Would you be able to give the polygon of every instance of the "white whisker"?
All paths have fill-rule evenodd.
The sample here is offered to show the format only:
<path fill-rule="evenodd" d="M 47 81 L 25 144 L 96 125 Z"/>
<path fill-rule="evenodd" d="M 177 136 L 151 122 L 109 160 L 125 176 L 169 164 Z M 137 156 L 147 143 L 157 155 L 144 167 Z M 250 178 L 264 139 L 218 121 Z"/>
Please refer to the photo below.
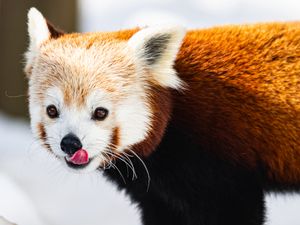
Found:
<path fill-rule="evenodd" d="M 133 151 L 131 149 L 127 149 L 133 154 L 135 155 L 133 156 L 136 156 L 142 164 L 145 169 L 146 172 L 148 177 L 147 192 L 149 191 L 149 190 L 151 179 L 148 169 L 146 165 L 142 159 Z"/>

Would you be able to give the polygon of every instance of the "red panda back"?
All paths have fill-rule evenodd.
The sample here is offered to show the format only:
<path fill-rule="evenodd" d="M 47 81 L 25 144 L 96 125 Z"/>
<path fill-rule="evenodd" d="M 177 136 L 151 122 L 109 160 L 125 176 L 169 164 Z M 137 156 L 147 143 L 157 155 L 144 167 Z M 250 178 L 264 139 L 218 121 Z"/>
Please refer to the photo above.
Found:
<path fill-rule="evenodd" d="M 300 183 L 300 23 L 278 23 L 237 26 L 229 26 L 189 32 L 185 39 L 175 65 L 180 77 L 188 84 L 188 91 L 175 97 L 174 120 L 178 120 L 183 129 L 194 134 L 196 139 L 209 148 L 222 151 L 224 155 L 235 162 L 241 163 L 253 168 L 260 166 L 265 168 L 272 181 L 287 184 Z"/>

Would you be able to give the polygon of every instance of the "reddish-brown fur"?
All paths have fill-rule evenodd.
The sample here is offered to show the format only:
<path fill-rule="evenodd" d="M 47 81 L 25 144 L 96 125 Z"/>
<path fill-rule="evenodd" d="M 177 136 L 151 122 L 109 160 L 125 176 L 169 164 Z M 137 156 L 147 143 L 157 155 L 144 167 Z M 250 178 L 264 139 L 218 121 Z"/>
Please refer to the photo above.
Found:
<path fill-rule="evenodd" d="M 172 119 L 178 122 L 178 126 L 192 134 L 202 143 L 233 161 L 254 168 L 262 165 L 267 171 L 270 179 L 287 184 L 300 183 L 300 23 L 271 23 L 267 24 L 219 27 L 210 29 L 190 31 L 186 36 L 176 61 L 175 67 L 180 77 L 188 85 L 188 89 L 183 93 L 174 91 L 174 114 Z M 137 30 L 130 30 L 112 33 L 109 38 L 115 38 L 127 41 Z"/>
<path fill-rule="evenodd" d="M 203 142 L 208 141 L 207 145 L 217 145 L 216 149 L 226 149 L 225 155 L 234 160 L 253 167 L 258 167 L 261 163 L 267 170 L 270 178 L 280 182 L 289 183 L 300 182 L 300 33 L 300 27 L 298 23 L 288 23 L 284 24 L 269 24 L 242 26 L 234 26 L 205 30 L 201 32 L 193 31 L 186 38 L 176 62 L 176 68 L 181 78 L 190 85 L 189 91 L 180 97 L 175 102 L 178 106 L 177 115 L 178 119 L 183 118 L 182 127 L 194 127 L 194 132 Z M 188 101 L 189 110 L 182 110 L 182 105 Z"/>
<path fill-rule="evenodd" d="M 38 123 L 37 127 L 39 134 L 40 139 L 47 150 L 52 151 L 50 146 L 47 142 L 47 136 L 44 125 L 42 123 Z"/>
<path fill-rule="evenodd" d="M 118 147 L 120 143 L 120 130 L 117 126 L 113 131 L 113 133 L 111 143 L 113 147 Z"/>

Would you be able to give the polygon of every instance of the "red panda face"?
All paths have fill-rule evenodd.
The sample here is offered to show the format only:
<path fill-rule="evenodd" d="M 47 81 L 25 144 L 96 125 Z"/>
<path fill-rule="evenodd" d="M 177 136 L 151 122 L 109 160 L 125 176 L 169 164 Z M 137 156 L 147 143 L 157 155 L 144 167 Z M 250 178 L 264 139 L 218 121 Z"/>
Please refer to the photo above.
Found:
<path fill-rule="evenodd" d="M 70 47 L 64 41 L 53 48 L 54 43 L 42 47 L 36 64 L 32 69 L 29 92 L 30 96 L 30 110 L 33 129 L 40 139 L 47 145 L 49 150 L 65 163 L 77 150 L 84 149 L 89 157 L 85 164 L 77 165 L 69 161 L 68 165 L 78 169 L 93 170 L 100 165 L 105 164 L 105 158 L 114 152 L 121 152 L 130 146 L 144 140 L 151 125 L 151 111 L 147 95 L 147 85 L 144 81 L 136 79 L 138 72 L 130 58 L 121 52 L 117 53 L 118 49 L 111 50 L 117 46 L 110 46 L 110 50 L 103 50 L 108 46 L 97 46 L 97 49 L 86 49 L 74 46 Z M 69 141 L 75 143 L 78 138 L 78 148 L 72 149 L 72 144 L 68 147 L 63 146 L 64 138 L 73 134 L 75 139 Z M 126 46 L 118 46 L 121 49 Z M 118 62 L 113 61 L 118 58 Z M 44 132 L 45 136 L 41 137 Z"/>
<path fill-rule="evenodd" d="M 179 88 L 182 84 L 172 67 L 174 61 L 184 33 L 182 29 L 172 27 L 165 30 L 161 28 L 149 28 L 139 31 L 127 41 L 108 38 L 110 34 L 65 34 L 57 38 L 53 38 L 45 19 L 37 10 L 31 9 L 28 14 L 29 22 L 30 45 L 26 57 L 27 61 L 26 70 L 29 80 L 29 107 L 33 132 L 40 143 L 66 165 L 84 172 L 91 171 L 108 165 L 111 159 L 152 137 L 151 133 L 156 120 L 165 121 L 164 128 L 168 120 L 159 118 L 169 116 L 157 113 L 158 107 L 154 107 L 153 99 L 152 86 L 164 88 Z"/>

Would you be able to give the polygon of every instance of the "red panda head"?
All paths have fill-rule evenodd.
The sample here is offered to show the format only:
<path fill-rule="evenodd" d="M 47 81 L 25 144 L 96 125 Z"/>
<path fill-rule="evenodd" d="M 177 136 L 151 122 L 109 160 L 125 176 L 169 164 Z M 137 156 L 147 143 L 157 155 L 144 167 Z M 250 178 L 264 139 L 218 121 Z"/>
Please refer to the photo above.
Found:
<path fill-rule="evenodd" d="M 127 151 L 133 151 L 142 156 L 146 156 L 153 151 L 161 139 L 170 116 L 171 108 L 170 89 L 178 89 L 182 87 L 182 83 L 173 68 L 173 64 L 185 33 L 184 29 L 177 27 L 160 27 L 146 28 L 131 34 L 128 38 L 121 38 L 123 32 L 107 33 L 65 34 L 58 31 L 46 21 L 40 12 L 33 8 L 28 12 L 28 30 L 30 38 L 30 44 L 26 56 L 26 64 L 25 71 L 29 80 L 29 105 L 32 129 L 34 134 L 41 144 L 65 164 L 81 171 L 92 171 L 109 163 L 110 159 Z"/>

